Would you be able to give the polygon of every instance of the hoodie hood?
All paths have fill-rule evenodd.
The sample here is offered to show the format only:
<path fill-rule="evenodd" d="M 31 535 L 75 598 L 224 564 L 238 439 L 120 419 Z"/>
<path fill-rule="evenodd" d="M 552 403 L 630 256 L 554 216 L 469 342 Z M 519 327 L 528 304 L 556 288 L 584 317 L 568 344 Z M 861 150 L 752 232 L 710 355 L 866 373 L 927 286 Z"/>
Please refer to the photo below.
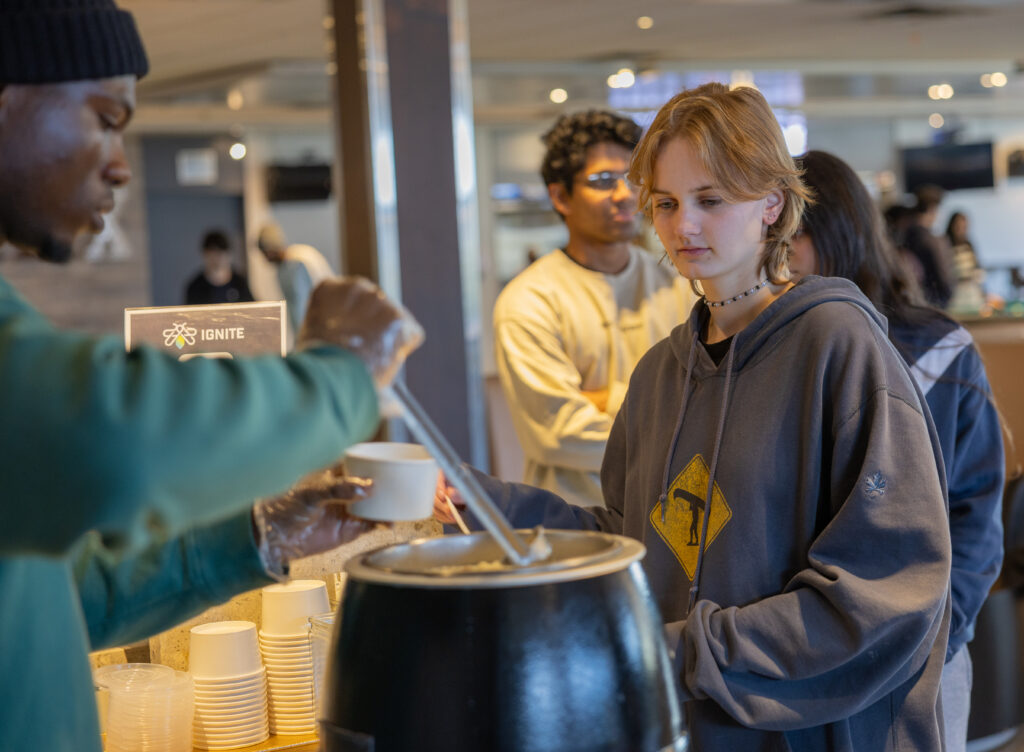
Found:
<path fill-rule="evenodd" d="M 794 319 L 814 307 L 827 302 L 840 301 L 851 303 L 861 308 L 876 322 L 883 332 L 887 332 L 887 322 L 853 282 L 843 278 L 829 278 L 811 275 L 804 278 L 767 308 L 753 321 L 733 338 L 733 368 L 738 371 L 759 354 L 774 334 L 783 329 Z M 711 311 L 701 299 L 693 308 L 688 321 L 671 332 L 669 342 L 676 359 L 683 364 L 687 363 L 692 345 L 700 343 L 695 338 L 705 327 Z M 694 376 L 698 378 L 719 370 L 701 346 L 694 358 Z M 721 367 L 727 366 L 724 360 Z"/>

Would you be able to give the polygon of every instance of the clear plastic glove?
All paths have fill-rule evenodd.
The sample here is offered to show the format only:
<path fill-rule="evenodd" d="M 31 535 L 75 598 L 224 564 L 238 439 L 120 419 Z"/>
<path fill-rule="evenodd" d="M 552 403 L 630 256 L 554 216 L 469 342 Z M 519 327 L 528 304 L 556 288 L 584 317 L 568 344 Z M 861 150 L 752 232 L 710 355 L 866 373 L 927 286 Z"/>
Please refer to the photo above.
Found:
<path fill-rule="evenodd" d="M 307 477 L 280 496 L 262 500 L 254 505 L 252 514 L 261 558 L 271 576 L 283 579 L 287 576 L 288 564 L 293 560 L 330 550 L 376 528 L 380 523 L 361 519 L 350 514 L 347 506 L 352 502 L 367 498 L 372 492 L 372 480 L 344 475 L 341 464 Z"/>
<path fill-rule="evenodd" d="M 340 277 L 326 280 L 316 287 L 312 294 L 298 339 L 300 345 L 308 346 L 319 342 L 337 345 L 352 351 L 362 359 L 372 374 L 379 393 L 383 392 L 394 379 L 408 355 L 422 343 L 424 336 L 423 328 L 404 307 L 386 297 L 379 287 L 362 277 Z"/>

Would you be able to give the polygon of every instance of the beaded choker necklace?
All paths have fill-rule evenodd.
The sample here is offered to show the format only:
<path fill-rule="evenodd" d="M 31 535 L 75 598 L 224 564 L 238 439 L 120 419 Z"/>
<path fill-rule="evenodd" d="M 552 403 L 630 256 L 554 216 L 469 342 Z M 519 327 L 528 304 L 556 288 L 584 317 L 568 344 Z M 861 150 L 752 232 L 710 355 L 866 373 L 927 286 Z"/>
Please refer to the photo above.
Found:
<path fill-rule="evenodd" d="M 721 307 L 738 301 L 757 292 L 761 289 L 768 285 L 769 281 L 767 278 L 753 287 L 725 300 L 717 301 L 709 301 L 705 295 L 703 299 L 709 307 L 714 308 Z"/>

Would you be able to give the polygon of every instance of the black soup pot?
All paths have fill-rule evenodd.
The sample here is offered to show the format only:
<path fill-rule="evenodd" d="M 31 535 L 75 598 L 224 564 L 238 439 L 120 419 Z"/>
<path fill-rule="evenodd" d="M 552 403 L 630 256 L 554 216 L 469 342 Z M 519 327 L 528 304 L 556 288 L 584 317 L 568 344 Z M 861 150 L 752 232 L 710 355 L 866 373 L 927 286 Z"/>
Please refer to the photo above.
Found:
<path fill-rule="evenodd" d="M 487 533 L 426 539 L 373 551 L 349 561 L 342 608 L 329 659 L 320 733 L 326 752 L 658 752 L 683 748 L 679 708 L 659 616 L 639 562 L 646 550 L 634 539 L 594 532 L 546 531 L 554 553 L 549 560 L 525 568 L 501 567 L 502 551 Z"/>

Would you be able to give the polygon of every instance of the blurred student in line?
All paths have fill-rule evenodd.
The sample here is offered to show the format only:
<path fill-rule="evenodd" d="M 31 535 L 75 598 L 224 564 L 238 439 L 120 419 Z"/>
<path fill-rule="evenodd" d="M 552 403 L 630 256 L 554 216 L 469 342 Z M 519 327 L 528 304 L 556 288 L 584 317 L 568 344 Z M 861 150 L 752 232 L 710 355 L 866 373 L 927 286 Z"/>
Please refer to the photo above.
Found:
<path fill-rule="evenodd" d="M 969 237 L 969 221 L 966 214 L 955 210 L 948 220 L 945 236 L 950 248 L 954 275 L 954 290 L 949 306 L 950 310 L 976 313 L 986 307 L 987 299 L 983 284 L 986 274 L 980 266 L 974 246 Z"/>
<path fill-rule="evenodd" d="M 276 224 L 267 224 L 259 232 L 257 244 L 264 256 L 276 269 L 278 283 L 287 305 L 287 311 L 290 328 L 289 340 L 293 341 L 300 329 L 313 290 L 320 282 L 334 275 L 322 253 L 310 245 L 289 243 L 281 227 Z"/>
<path fill-rule="evenodd" d="M 908 212 L 906 226 L 897 244 L 912 260 L 913 269 L 919 274 L 917 281 L 926 301 L 937 308 L 944 309 L 948 307 L 953 294 L 954 283 L 950 253 L 944 238 L 935 235 L 932 231 L 944 193 L 940 187 L 925 185 L 915 190 L 915 205 Z"/>

